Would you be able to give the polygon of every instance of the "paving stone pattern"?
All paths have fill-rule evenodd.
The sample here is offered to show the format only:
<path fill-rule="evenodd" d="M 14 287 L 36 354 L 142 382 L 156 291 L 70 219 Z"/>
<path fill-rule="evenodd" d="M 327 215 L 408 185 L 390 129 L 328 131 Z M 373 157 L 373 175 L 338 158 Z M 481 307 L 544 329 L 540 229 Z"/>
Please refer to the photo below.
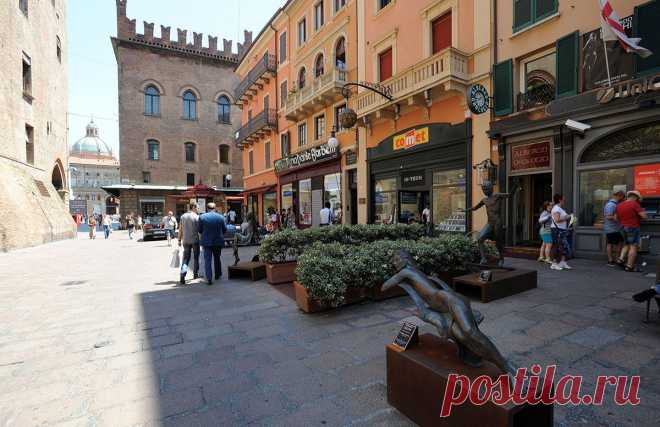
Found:
<path fill-rule="evenodd" d="M 401 320 L 415 315 L 409 298 L 353 306 L 325 314 L 306 315 L 297 310 L 294 301 L 264 282 L 230 281 L 226 278 L 211 288 L 199 282 L 176 287 L 176 272 L 168 267 L 171 251 L 164 242 L 131 242 L 123 232 L 115 232 L 109 241 L 80 238 L 0 255 L 0 426 L 235 426 L 250 425 L 287 426 L 409 426 L 411 422 L 387 405 L 384 347 L 394 336 Z M 643 325 L 643 306 L 632 302 L 631 295 L 648 285 L 651 279 L 610 269 L 596 262 L 576 260 L 573 271 L 556 272 L 530 261 L 511 260 L 514 265 L 539 268 L 539 289 L 487 304 L 473 303 L 487 317 L 482 328 L 517 365 L 558 364 L 558 372 L 585 376 L 584 383 L 593 386 L 597 375 L 642 375 L 640 406 L 615 407 L 609 393 L 603 407 L 555 407 L 556 425 L 656 425 L 660 416 L 660 321 Z M 243 248 L 242 257 L 249 259 L 255 248 Z M 225 251 L 225 266 L 232 256 Z"/>

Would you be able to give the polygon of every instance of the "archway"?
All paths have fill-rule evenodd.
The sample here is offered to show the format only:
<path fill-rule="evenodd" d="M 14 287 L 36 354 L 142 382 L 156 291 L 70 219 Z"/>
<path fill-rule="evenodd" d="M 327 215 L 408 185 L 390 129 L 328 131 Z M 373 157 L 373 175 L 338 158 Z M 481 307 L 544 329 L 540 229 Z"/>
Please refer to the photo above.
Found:
<path fill-rule="evenodd" d="M 64 175 L 64 171 L 61 163 L 59 159 L 58 159 L 55 164 L 52 171 L 51 178 L 51 182 L 53 186 L 57 191 L 60 195 L 60 197 L 64 200 L 66 193 L 66 183 Z"/>

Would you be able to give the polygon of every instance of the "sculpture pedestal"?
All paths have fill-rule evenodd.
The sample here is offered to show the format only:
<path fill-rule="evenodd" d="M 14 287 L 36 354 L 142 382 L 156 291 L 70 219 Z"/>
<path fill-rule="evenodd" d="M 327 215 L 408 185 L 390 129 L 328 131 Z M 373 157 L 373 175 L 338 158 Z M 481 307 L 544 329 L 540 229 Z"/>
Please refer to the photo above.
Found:
<path fill-rule="evenodd" d="M 537 287 L 537 270 L 512 269 L 491 269 L 492 276 L 492 280 L 488 282 L 481 281 L 479 277 L 479 273 L 474 273 L 454 278 L 453 282 L 451 286 L 457 291 L 462 287 L 475 287 L 479 289 L 481 302 L 485 303 L 529 290 Z"/>
<path fill-rule="evenodd" d="M 413 421 L 422 427 L 429 426 L 527 426 L 532 425 L 540 427 L 553 425 L 553 406 L 538 405 L 534 406 L 528 405 L 518 406 L 511 403 L 500 407 L 489 401 L 481 407 L 473 405 L 468 401 L 459 406 L 453 406 L 450 417 L 440 418 L 440 414 L 448 377 L 452 373 L 467 376 L 472 380 L 481 375 L 488 375 L 495 380 L 501 374 L 493 364 L 484 361 L 482 367 L 477 368 L 465 365 L 457 356 L 457 348 L 455 344 L 442 340 L 435 335 L 425 334 L 420 336 L 419 343 L 405 351 L 401 351 L 391 344 L 386 346 L 387 362 L 387 397 L 390 404 Z"/>
<path fill-rule="evenodd" d="M 247 278 L 253 281 L 263 280 L 266 276 L 266 266 L 264 263 L 256 262 L 243 262 L 233 266 L 228 266 L 228 274 L 229 278 Z"/>

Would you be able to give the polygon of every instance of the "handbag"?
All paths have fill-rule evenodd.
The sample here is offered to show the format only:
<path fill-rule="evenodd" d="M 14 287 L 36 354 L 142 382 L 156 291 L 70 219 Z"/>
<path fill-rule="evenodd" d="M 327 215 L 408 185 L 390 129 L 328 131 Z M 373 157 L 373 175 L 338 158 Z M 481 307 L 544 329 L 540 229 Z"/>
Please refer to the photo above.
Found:
<path fill-rule="evenodd" d="M 180 268 L 181 260 L 181 253 L 179 248 L 177 248 L 173 251 L 172 256 L 172 258 L 170 263 L 170 267 L 173 268 Z"/>
<path fill-rule="evenodd" d="M 206 277 L 205 266 L 204 255 L 204 251 L 203 247 L 200 247 L 199 265 L 198 268 L 198 276 L 201 277 Z"/>

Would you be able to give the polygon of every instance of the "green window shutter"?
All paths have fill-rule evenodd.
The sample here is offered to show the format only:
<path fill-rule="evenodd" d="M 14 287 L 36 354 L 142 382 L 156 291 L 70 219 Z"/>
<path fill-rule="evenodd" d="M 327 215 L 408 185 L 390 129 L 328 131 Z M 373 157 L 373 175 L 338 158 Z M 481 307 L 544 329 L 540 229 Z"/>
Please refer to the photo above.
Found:
<path fill-rule="evenodd" d="M 633 29 L 634 27 L 635 37 L 641 37 L 640 45 L 650 50 L 653 54 L 647 58 L 643 58 L 635 53 L 636 69 L 637 73 L 646 74 L 660 70 L 660 31 L 657 29 L 660 22 L 660 1 L 657 0 L 635 7 Z"/>
<path fill-rule="evenodd" d="M 513 0 L 513 12 L 514 16 L 513 23 L 513 30 L 514 32 L 520 29 L 525 26 L 529 25 L 532 21 L 532 0 Z"/>
<path fill-rule="evenodd" d="M 578 82 L 579 48 L 579 32 L 576 31 L 556 41 L 556 81 L 556 94 L 558 98 L 577 94 Z"/>
<path fill-rule="evenodd" d="M 536 4 L 535 5 L 535 21 L 540 20 L 552 14 L 557 12 L 557 0 L 535 0 Z"/>
<path fill-rule="evenodd" d="M 494 112 L 496 116 L 501 116 L 513 113 L 513 61 L 510 59 L 493 66 L 494 92 Z"/>

